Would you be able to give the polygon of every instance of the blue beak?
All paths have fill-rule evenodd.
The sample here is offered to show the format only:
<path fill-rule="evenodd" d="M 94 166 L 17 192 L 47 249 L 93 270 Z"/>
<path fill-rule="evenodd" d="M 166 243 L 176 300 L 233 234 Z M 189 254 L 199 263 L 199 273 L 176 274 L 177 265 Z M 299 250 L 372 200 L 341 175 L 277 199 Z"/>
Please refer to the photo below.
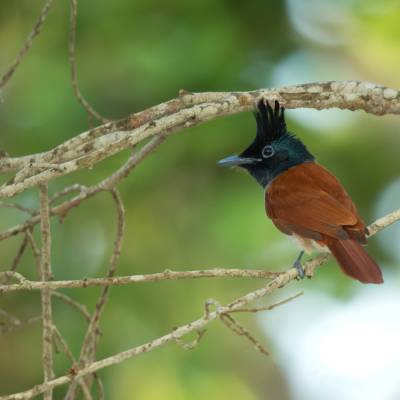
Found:
<path fill-rule="evenodd" d="M 261 160 L 259 159 L 246 157 L 242 157 L 235 155 L 231 156 L 230 156 L 218 161 L 218 164 L 225 167 L 238 166 L 246 164 L 253 164 Z"/>

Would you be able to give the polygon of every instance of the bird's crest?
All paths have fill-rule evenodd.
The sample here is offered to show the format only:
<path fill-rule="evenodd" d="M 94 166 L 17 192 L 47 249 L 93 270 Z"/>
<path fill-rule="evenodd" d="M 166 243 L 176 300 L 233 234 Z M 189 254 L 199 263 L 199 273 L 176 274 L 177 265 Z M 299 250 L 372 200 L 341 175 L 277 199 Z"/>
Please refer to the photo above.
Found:
<path fill-rule="evenodd" d="M 257 110 L 254 114 L 257 124 L 257 139 L 263 142 L 270 143 L 276 139 L 287 133 L 286 124 L 284 114 L 284 107 L 281 107 L 278 101 L 275 101 L 273 109 L 267 100 L 262 99 L 257 102 Z"/>

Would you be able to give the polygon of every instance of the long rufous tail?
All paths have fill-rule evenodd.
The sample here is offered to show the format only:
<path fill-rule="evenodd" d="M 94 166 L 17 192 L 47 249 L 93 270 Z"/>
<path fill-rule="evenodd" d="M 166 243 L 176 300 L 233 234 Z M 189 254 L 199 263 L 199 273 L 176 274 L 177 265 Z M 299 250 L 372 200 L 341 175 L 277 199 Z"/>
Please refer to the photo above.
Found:
<path fill-rule="evenodd" d="M 379 266 L 368 254 L 358 242 L 350 239 L 346 240 L 329 239 L 327 245 L 344 272 L 351 277 L 358 280 L 363 283 L 373 283 L 378 284 L 383 283 L 383 277 Z"/>

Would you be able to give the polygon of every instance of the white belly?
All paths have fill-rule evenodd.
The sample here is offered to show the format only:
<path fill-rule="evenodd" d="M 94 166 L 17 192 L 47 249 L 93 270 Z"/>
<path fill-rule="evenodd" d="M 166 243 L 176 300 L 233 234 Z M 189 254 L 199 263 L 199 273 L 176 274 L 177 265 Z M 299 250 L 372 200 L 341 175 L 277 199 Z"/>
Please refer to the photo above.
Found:
<path fill-rule="evenodd" d="M 308 254 L 310 254 L 313 250 L 317 250 L 323 252 L 329 251 L 325 245 L 321 244 L 320 244 L 312 239 L 305 238 L 293 233 L 291 236 L 297 245 L 302 249 Z"/>

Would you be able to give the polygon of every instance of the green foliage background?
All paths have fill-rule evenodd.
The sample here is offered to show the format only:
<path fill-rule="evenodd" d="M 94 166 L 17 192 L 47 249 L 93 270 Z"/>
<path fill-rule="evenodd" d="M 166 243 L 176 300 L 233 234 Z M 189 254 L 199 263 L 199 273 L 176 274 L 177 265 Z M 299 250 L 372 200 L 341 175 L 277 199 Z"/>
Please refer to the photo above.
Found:
<path fill-rule="evenodd" d="M 79 3 L 77 42 L 78 75 L 83 93 L 96 109 L 109 118 L 119 118 L 174 97 L 181 88 L 194 91 L 247 90 L 275 85 L 284 60 L 293 82 L 301 83 L 301 72 L 306 71 L 309 80 L 328 79 L 354 79 L 375 81 L 393 87 L 400 87 L 399 73 L 400 5 L 394 1 L 375 2 L 368 0 L 330 3 L 334 11 L 344 7 L 347 16 L 336 25 L 321 15 L 314 22 L 334 38 L 344 38 L 333 46 L 308 38 L 299 32 L 290 16 L 291 1 L 223 1 L 98 0 Z M 251 114 L 241 114 L 216 120 L 173 136 L 119 185 L 126 208 L 126 233 L 118 274 L 154 273 L 167 268 L 179 270 L 220 266 L 283 269 L 293 262 L 297 248 L 264 217 L 263 192 L 245 173 L 219 169 L 217 159 L 240 151 L 251 140 L 255 128 Z M 281 365 L 271 356 L 268 360 L 253 350 L 250 345 L 215 322 L 209 329 L 200 347 L 190 353 L 171 345 L 101 372 L 108 399 L 291 399 Z M 46 150 L 87 129 L 89 124 L 86 114 L 74 98 L 71 90 L 67 48 L 69 10 L 67 1 L 56 1 L 42 32 L 11 82 L 0 95 L 0 147 L 12 155 L 23 155 Z M 288 111 L 289 129 L 302 138 L 318 159 L 339 177 L 354 199 L 366 221 L 373 220 L 381 192 L 398 176 L 400 139 L 398 117 L 379 117 L 342 111 L 343 118 L 349 117 L 349 124 L 313 126 L 314 110 L 306 125 Z M 114 288 L 104 314 L 98 357 L 104 357 L 157 337 L 201 314 L 203 301 L 210 297 L 225 302 L 263 284 L 256 281 L 211 279 L 147 284 Z M 77 279 L 87 276 L 102 276 L 108 262 L 116 226 L 116 213 L 109 195 L 101 194 L 70 213 L 63 226 L 53 219 L 53 266 L 56 279 Z M 4 394 L 28 388 L 42 380 L 39 323 L 0 337 L 0 393 Z M 5 0 L 0 3 L 0 71 L 4 71 L 19 50 L 39 11 L 42 2 Z M 333 262 L 309 281 L 297 283 L 266 302 L 281 299 L 299 288 L 324 290 L 336 296 L 351 296 L 356 284 L 343 276 Z M 82 317 L 55 299 L 55 320 L 77 356 L 85 327 Z M 92 184 L 109 174 L 129 156 L 124 153 L 102 163 L 92 170 L 79 172 L 51 183 L 52 193 L 71 183 Z M 40 314 L 39 293 L 18 293 L 0 296 L 0 307 L 22 318 Z M 22 238 L 16 237 L 0 244 L 0 266 L 7 269 Z M 387 271 L 395 268 L 395 261 L 372 239 L 369 249 Z M 92 288 L 84 290 L 69 290 L 68 294 L 92 307 L 100 290 Z M 0 209 L 0 226 L 2 230 L 24 220 L 17 212 Z M 21 272 L 26 276 L 36 277 L 30 252 L 24 256 Z M 32 190 L 17 197 L 26 206 L 37 205 L 38 191 Z M 70 366 L 62 354 L 56 357 L 56 374 L 64 374 Z M 253 316 L 243 316 L 242 320 L 265 342 Z M 312 2 L 302 1 L 312 16 Z M 289 60 L 300 53 L 304 62 Z M 285 313 L 284 307 L 273 312 Z"/>

